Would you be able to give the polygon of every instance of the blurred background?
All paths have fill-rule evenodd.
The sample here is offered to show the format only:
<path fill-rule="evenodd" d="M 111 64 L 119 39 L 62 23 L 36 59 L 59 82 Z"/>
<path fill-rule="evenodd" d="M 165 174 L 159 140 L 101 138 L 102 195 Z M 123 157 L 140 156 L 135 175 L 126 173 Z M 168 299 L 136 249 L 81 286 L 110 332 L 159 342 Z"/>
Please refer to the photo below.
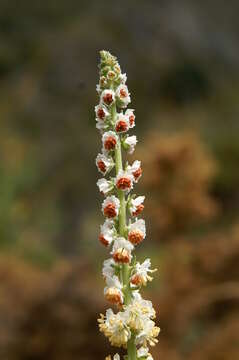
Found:
<path fill-rule="evenodd" d="M 109 347 L 107 341 L 98 331 L 96 318 L 107 306 L 103 298 L 103 282 L 101 278 L 101 263 L 108 256 L 97 240 L 99 227 L 103 220 L 100 209 L 102 200 L 95 185 L 98 176 L 95 165 L 95 157 L 101 147 L 100 137 L 95 128 L 94 106 L 98 101 L 94 86 L 98 81 L 98 52 L 103 48 L 118 56 L 123 71 L 128 74 L 128 85 L 132 95 L 132 108 L 136 109 L 136 133 L 140 141 L 134 157 L 142 160 L 144 175 L 137 189 L 137 194 L 146 194 L 145 215 L 147 221 L 148 237 L 138 251 L 139 260 L 150 255 L 154 266 L 159 269 L 154 281 L 143 293 L 145 297 L 150 297 L 156 306 L 161 331 L 159 344 L 152 350 L 155 360 L 207 359 L 216 360 L 239 360 L 239 143 L 239 2 L 232 0 L 226 5 L 224 1 L 168 0 L 103 1 L 63 0 L 34 1 L 0 0 L 0 280 L 0 358 L 4 360 L 46 360 L 101 359 L 117 350 Z"/>

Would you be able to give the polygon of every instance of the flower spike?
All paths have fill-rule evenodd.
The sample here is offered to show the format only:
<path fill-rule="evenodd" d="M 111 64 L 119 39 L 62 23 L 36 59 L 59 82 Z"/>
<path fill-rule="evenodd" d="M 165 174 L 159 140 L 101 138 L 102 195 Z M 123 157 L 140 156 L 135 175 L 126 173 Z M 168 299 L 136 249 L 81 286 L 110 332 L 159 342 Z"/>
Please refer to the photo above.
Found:
<path fill-rule="evenodd" d="M 100 75 L 99 83 L 96 88 L 100 99 L 99 104 L 95 107 L 96 125 L 102 136 L 102 152 L 96 156 L 96 165 L 100 173 L 105 176 L 115 168 L 115 176 L 108 179 L 104 177 L 97 181 L 98 190 L 106 197 L 102 203 L 102 212 L 105 218 L 104 224 L 100 226 L 99 241 L 110 250 L 111 257 L 104 261 L 102 272 L 106 285 L 104 289 L 104 295 L 107 301 L 119 311 L 114 313 L 112 309 L 108 309 L 105 316 L 101 314 L 98 320 L 100 330 L 109 340 L 112 346 L 127 348 L 126 360 L 153 360 L 148 348 L 155 345 L 160 330 L 155 323 L 155 312 L 151 302 L 142 298 L 139 291 L 142 286 L 153 280 L 152 274 L 156 269 L 152 270 L 150 258 L 140 264 L 133 255 L 136 246 L 144 240 L 146 236 L 145 220 L 139 218 L 144 208 L 145 196 L 130 195 L 130 191 L 137 183 L 142 175 L 141 161 L 135 160 L 130 166 L 127 162 L 123 167 L 122 156 L 122 149 L 131 155 L 134 151 L 137 141 L 136 135 L 129 135 L 128 131 L 135 127 L 135 115 L 133 109 L 126 109 L 131 100 L 130 94 L 126 84 L 127 76 L 121 73 L 121 69 L 115 56 L 104 50 L 100 52 L 101 61 L 99 65 Z M 121 360 L 117 352 L 112 358 L 110 354 L 104 360 Z"/>

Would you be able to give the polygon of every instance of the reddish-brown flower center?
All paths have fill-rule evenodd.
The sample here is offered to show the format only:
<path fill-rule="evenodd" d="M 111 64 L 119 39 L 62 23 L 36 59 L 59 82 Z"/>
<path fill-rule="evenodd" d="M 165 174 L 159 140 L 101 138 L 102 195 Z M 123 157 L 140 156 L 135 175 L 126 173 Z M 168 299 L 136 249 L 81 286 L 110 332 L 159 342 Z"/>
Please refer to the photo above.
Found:
<path fill-rule="evenodd" d="M 138 274 L 134 274 L 136 275 L 133 275 L 131 279 L 131 283 L 135 285 L 140 285 L 142 283 L 142 279 L 140 275 Z"/>
<path fill-rule="evenodd" d="M 136 245 L 140 243 L 141 241 L 142 243 L 142 241 L 144 237 L 143 238 L 143 233 L 139 230 L 134 230 L 130 231 L 128 235 L 128 239 L 132 244 Z"/>
<path fill-rule="evenodd" d="M 100 108 L 97 110 L 97 114 L 98 118 L 100 118 L 102 121 L 105 117 L 105 113 L 104 109 Z"/>
<path fill-rule="evenodd" d="M 104 145 L 105 149 L 107 150 L 111 150 L 115 148 L 116 144 L 116 139 L 112 136 L 110 136 L 105 140 Z"/>
<path fill-rule="evenodd" d="M 121 295 L 118 289 L 114 288 L 108 288 L 105 294 L 105 296 L 106 300 L 114 304 L 121 304 L 122 298 L 121 300 Z"/>
<path fill-rule="evenodd" d="M 102 234 L 99 235 L 99 240 L 104 246 L 108 246 L 109 244 L 110 243 L 106 240 Z"/>
<path fill-rule="evenodd" d="M 106 169 L 106 167 L 105 163 L 101 160 L 100 159 L 97 163 L 97 165 L 101 172 L 105 173 Z"/>
<path fill-rule="evenodd" d="M 103 98 L 104 102 L 108 105 L 110 105 L 113 101 L 113 97 L 111 93 L 108 93 L 104 95 Z"/>
<path fill-rule="evenodd" d="M 116 131 L 118 132 L 122 132 L 127 131 L 128 127 L 126 122 L 123 120 L 119 120 L 116 125 Z"/>
<path fill-rule="evenodd" d="M 139 178 L 142 174 L 142 170 L 140 166 L 134 173 L 133 171 L 133 173 L 135 180 L 139 179 Z"/>
<path fill-rule="evenodd" d="M 120 97 L 124 98 L 127 97 L 127 91 L 126 90 L 122 88 L 121 90 L 120 88 Z"/>
<path fill-rule="evenodd" d="M 137 216 L 143 211 L 144 207 L 144 206 L 145 205 L 141 204 L 137 206 L 136 209 L 132 214 L 133 216 Z"/>
<path fill-rule="evenodd" d="M 113 255 L 113 259 L 117 262 L 125 263 L 129 263 L 130 261 L 130 256 L 129 252 L 125 249 L 118 249 Z"/>
<path fill-rule="evenodd" d="M 118 180 L 116 184 L 117 188 L 123 190 L 132 188 L 131 187 L 131 181 L 130 179 L 126 177 L 123 177 L 119 179 Z"/>
<path fill-rule="evenodd" d="M 111 203 L 109 203 L 104 209 L 104 215 L 109 218 L 112 218 L 116 216 L 117 214 L 115 204 Z"/>

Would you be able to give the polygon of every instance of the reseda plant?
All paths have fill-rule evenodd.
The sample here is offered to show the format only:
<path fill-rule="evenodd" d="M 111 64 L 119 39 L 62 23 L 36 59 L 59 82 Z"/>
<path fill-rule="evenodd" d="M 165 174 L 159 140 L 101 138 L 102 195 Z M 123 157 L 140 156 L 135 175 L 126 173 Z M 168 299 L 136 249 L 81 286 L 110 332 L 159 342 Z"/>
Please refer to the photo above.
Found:
<path fill-rule="evenodd" d="M 105 246 L 109 248 L 111 257 L 104 261 L 102 273 L 106 284 L 104 294 L 107 301 L 116 306 L 118 313 L 114 312 L 111 308 L 106 311 L 106 315 L 100 314 L 99 329 L 109 340 L 112 346 L 122 347 L 128 350 L 124 360 L 153 360 L 149 352 L 148 345 L 152 346 L 156 344 L 160 329 L 154 324 L 155 314 L 151 301 L 144 300 L 140 294 L 140 288 L 153 279 L 151 275 L 156 269 L 152 271 L 150 259 L 146 259 L 142 264 L 136 261 L 136 256 L 132 254 L 136 246 L 143 241 L 146 235 L 145 221 L 139 218 L 144 208 L 144 196 L 130 195 L 131 191 L 142 175 L 141 162 L 137 160 L 130 166 L 127 161 L 123 167 L 122 149 L 129 154 L 133 153 L 137 140 L 135 135 L 129 136 L 126 132 L 135 126 L 135 116 L 133 108 L 125 110 L 131 100 L 129 91 L 126 85 L 126 74 L 122 74 L 116 58 L 106 51 L 100 51 L 101 61 L 99 66 L 100 72 L 100 79 L 96 89 L 100 98 L 99 105 L 95 106 L 96 118 L 96 126 L 102 134 L 102 152 L 96 156 L 96 164 L 99 171 L 104 176 L 114 170 L 114 176 L 107 178 L 102 178 L 98 180 L 97 184 L 101 193 L 105 196 L 102 206 L 102 212 L 106 219 L 104 223 L 100 228 L 99 241 Z M 120 360 L 120 356 L 115 354 L 112 360 Z M 111 360 L 111 356 L 107 356 L 105 360 Z"/>

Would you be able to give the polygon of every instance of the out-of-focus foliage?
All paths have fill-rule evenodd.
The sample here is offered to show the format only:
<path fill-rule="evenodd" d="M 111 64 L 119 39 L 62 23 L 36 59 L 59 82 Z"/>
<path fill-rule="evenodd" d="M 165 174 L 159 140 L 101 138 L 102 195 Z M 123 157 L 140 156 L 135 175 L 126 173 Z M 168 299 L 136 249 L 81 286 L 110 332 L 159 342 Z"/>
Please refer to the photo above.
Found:
<path fill-rule="evenodd" d="M 168 359 L 168 349 L 177 348 L 177 359 L 218 359 L 223 360 L 229 358 L 235 360 L 239 357 L 238 335 L 239 305 L 239 286 L 238 282 L 239 274 L 238 266 L 239 258 L 239 230 L 238 225 L 227 231 L 215 231 L 199 238 L 176 238 L 175 242 L 165 247 L 165 254 L 163 262 L 163 270 L 160 294 L 161 323 L 164 329 L 162 336 L 163 352 L 161 356 Z"/>
<path fill-rule="evenodd" d="M 132 107 L 136 109 L 137 134 L 140 144 L 135 156 L 143 159 L 142 193 L 147 193 L 145 212 L 149 231 L 142 256 L 152 255 L 154 266 L 159 267 L 159 274 L 151 288 L 152 296 L 159 305 L 162 331 L 160 343 L 154 350 L 154 359 L 175 360 L 187 359 L 238 360 L 238 277 L 239 159 L 239 139 L 238 114 L 239 92 L 238 1 L 232 1 L 228 4 L 216 1 L 200 2 L 193 0 L 174 1 L 132 0 L 121 2 L 65 0 L 41 2 L 26 0 L 1 0 L 0 7 L 0 251 L 0 358 L 10 360 L 63 360 L 104 358 L 108 350 L 106 341 L 98 333 L 96 321 L 97 315 L 105 306 L 101 292 L 103 284 L 98 284 L 103 251 L 96 240 L 101 219 L 97 218 L 101 204 L 95 185 L 97 176 L 94 159 L 100 146 L 99 138 L 95 128 L 94 113 L 97 54 L 100 49 L 105 48 L 120 56 L 123 70 L 127 71 L 129 88 L 134 94 Z"/>
<path fill-rule="evenodd" d="M 102 359 L 109 347 L 102 339 L 96 326 L 96 312 L 103 311 L 105 305 L 98 295 L 99 289 L 95 283 L 95 279 L 89 275 L 90 267 L 86 264 L 76 264 L 59 263 L 55 268 L 48 272 L 44 272 L 11 258 L 1 259 L 0 273 L 1 283 L 1 291 L 0 312 L 1 316 L 0 331 L 0 358 L 12 360 L 29 359 L 70 359 L 75 359 L 79 357 L 86 359 L 92 359 L 98 356 Z M 94 346 L 91 345 L 94 338 Z"/>
<path fill-rule="evenodd" d="M 167 359 L 227 359 L 229 354 L 232 359 L 237 359 L 239 355 L 239 338 L 238 334 L 239 306 L 239 274 L 237 265 L 239 261 L 239 235 L 238 220 L 225 231 L 221 222 L 224 217 L 223 208 L 219 211 L 219 202 L 214 193 L 213 186 L 217 187 L 215 180 L 215 162 L 210 154 L 205 149 L 197 136 L 188 133 L 172 135 L 160 135 L 155 133 L 149 135 L 144 147 L 140 150 L 144 156 L 144 185 L 153 196 L 148 201 L 148 214 L 155 219 L 153 223 L 156 229 L 155 240 L 159 241 L 160 291 L 158 297 L 158 301 L 161 317 L 161 325 L 164 330 L 161 335 L 160 356 Z M 211 226 L 202 226 L 202 220 L 207 220 Z M 214 217 L 214 221 L 209 222 Z"/>
<path fill-rule="evenodd" d="M 154 223 L 158 228 L 162 237 L 167 237 L 178 232 L 186 229 L 194 224 L 198 225 L 201 221 L 206 220 L 208 221 L 216 215 L 218 208 L 216 203 L 210 194 L 210 182 L 215 172 L 215 162 L 202 146 L 197 135 L 192 133 L 177 134 L 171 135 L 162 135 L 151 132 L 141 147 L 140 157 L 144 166 L 144 177 L 142 181 L 150 194 L 148 201 L 148 212 Z"/>

